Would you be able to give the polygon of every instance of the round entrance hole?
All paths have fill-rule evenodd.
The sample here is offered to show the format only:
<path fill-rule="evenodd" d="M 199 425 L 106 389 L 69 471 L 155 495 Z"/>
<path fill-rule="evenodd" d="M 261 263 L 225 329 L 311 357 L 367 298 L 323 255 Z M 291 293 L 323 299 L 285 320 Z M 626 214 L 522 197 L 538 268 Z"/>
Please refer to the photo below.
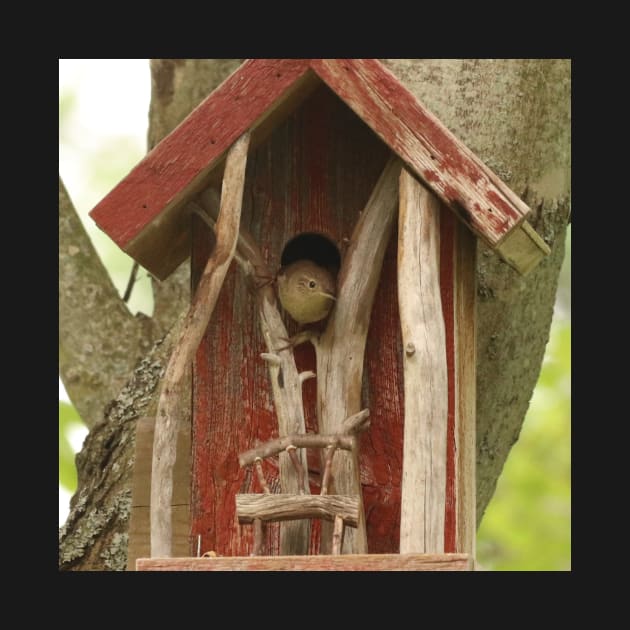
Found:
<path fill-rule="evenodd" d="M 314 262 L 320 266 L 328 269 L 335 275 L 339 272 L 341 257 L 338 248 L 332 240 L 322 234 L 311 232 L 306 232 L 297 235 L 290 239 L 286 244 L 282 252 L 281 259 L 281 265 L 286 266 L 298 260 L 306 259 Z"/>

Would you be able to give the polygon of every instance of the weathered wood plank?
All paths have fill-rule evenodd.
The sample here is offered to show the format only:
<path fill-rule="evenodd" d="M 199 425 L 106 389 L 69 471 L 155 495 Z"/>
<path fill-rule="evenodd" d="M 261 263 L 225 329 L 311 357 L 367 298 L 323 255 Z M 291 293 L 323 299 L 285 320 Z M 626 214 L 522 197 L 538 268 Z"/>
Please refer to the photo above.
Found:
<path fill-rule="evenodd" d="M 446 206 L 442 205 L 440 215 L 440 286 L 446 345 L 446 359 L 448 386 L 448 400 L 446 464 L 446 498 L 445 513 L 444 552 L 449 553 L 458 551 L 456 544 L 458 516 L 457 516 L 456 445 L 456 379 L 457 379 L 455 342 L 455 301 L 454 290 L 455 274 L 456 242 L 455 233 L 460 223 Z"/>
<path fill-rule="evenodd" d="M 526 220 L 519 227 L 511 232 L 506 237 L 496 248 L 497 253 L 509 264 L 523 275 L 525 275 L 535 268 L 542 259 L 550 254 L 550 248 Z"/>
<path fill-rule="evenodd" d="M 470 555 L 464 554 L 356 554 L 352 555 L 296 556 L 223 557 L 207 558 L 174 558 L 156 559 L 142 558 L 137 561 L 137 571 L 469 571 L 473 570 L 473 561 Z"/>
<path fill-rule="evenodd" d="M 374 298 L 379 281 L 383 260 L 394 222 L 398 195 L 398 178 L 402 162 L 392 156 L 383 170 L 362 213 L 355 226 L 339 273 L 336 304 L 329 318 L 325 331 L 315 346 L 317 359 L 318 415 L 320 431 L 324 433 L 338 433 L 342 428 L 344 419 L 360 411 L 365 347 Z M 362 497 L 358 453 L 342 451 L 336 454 L 332 463 L 332 485 L 334 493 Z M 364 515 L 361 515 L 357 529 L 346 532 L 343 553 L 360 553 L 368 551 Z M 332 542 L 332 528 L 323 522 L 321 543 L 323 552 L 329 553 Z"/>
<path fill-rule="evenodd" d="M 151 556 L 156 557 L 167 557 L 171 555 L 171 507 L 173 487 L 172 473 L 176 455 L 176 439 L 181 420 L 181 406 L 182 385 L 186 371 L 190 366 L 211 316 L 228 269 L 235 253 L 239 230 L 249 139 L 247 132 L 233 145 L 228 154 L 221 197 L 221 206 L 216 227 L 216 246 L 207 264 L 196 291 L 185 322 L 166 369 L 158 404 L 152 457 L 151 510 Z"/>
<path fill-rule="evenodd" d="M 455 551 L 476 555 L 476 366 L 476 239 L 462 224 L 458 223 L 455 232 L 455 262 L 453 283 L 454 287 L 455 323 L 456 391 L 455 411 L 456 470 L 457 522 Z"/>
<path fill-rule="evenodd" d="M 440 292 L 439 259 L 439 200 L 404 168 L 400 177 L 399 229 L 398 236 L 398 293 L 401 327 L 404 350 L 404 387 L 405 395 L 404 440 L 401 506 L 400 553 L 420 552 L 425 553 L 439 553 L 444 551 L 444 527 L 446 494 L 448 385 L 446 359 L 446 344 Z"/>
<path fill-rule="evenodd" d="M 191 506 L 192 541 L 201 535 L 203 551 L 211 549 L 224 556 L 249 556 L 254 548 L 252 527 L 235 527 L 235 493 L 262 491 L 253 472 L 238 466 L 238 455 L 259 443 L 279 436 L 266 362 L 259 355 L 267 350 L 256 319 L 257 305 L 240 270 L 233 265 L 197 356 L 194 403 L 195 408 L 193 493 Z M 250 232 L 261 247 L 268 265 L 277 270 L 284 243 L 302 231 L 316 231 L 331 237 L 345 256 L 349 237 L 391 152 L 327 87 L 320 83 L 318 91 L 273 132 L 270 141 L 249 155 L 241 228 Z M 370 431 L 359 435 L 362 490 L 366 508 L 369 549 L 371 553 L 397 553 L 400 510 L 400 476 L 402 468 L 402 364 L 396 292 L 396 240 L 391 238 L 372 311 L 367 347 L 366 374 L 360 399 L 370 406 Z M 309 432 L 321 431 L 316 418 L 316 379 L 302 383 L 306 427 Z M 207 261 L 210 233 L 204 226 L 196 231 L 193 267 L 199 273 Z M 315 353 L 310 344 L 303 344 L 294 350 L 298 371 L 315 370 Z M 311 492 L 318 493 L 322 472 L 316 451 L 307 451 Z M 281 492 L 276 461 L 265 459 L 263 469 L 272 492 Z M 280 554 L 278 524 L 268 524 L 267 554 Z M 320 520 L 313 519 L 310 554 L 319 553 Z M 296 333 L 293 322 L 286 322 L 289 335 Z"/>
<path fill-rule="evenodd" d="M 528 206 L 404 87 L 390 71 L 375 59 L 312 59 L 311 66 L 322 80 L 328 85 L 371 127 L 373 131 L 403 159 L 409 168 L 439 196 L 469 227 L 492 247 L 496 247 L 509 232 L 516 228 L 530 211 Z M 539 244 L 532 242 L 534 249 L 539 249 Z"/>
<path fill-rule="evenodd" d="M 307 76 L 308 60 L 290 59 L 250 59 L 245 62 L 204 100 L 187 118 L 149 153 L 90 213 L 94 221 L 123 249 L 162 280 L 190 254 L 189 223 L 183 213 L 185 203 L 195 194 L 207 186 L 210 172 L 224 160 L 228 148 L 246 131 L 254 132 L 253 147 L 308 94 L 314 85 L 312 76 Z"/>
<path fill-rule="evenodd" d="M 302 379 L 297 369 L 293 354 L 288 347 L 281 351 L 275 349 L 286 345 L 287 331 L 280 314 L 274 290 L 268 283 L 260 285 L 258 277 L 269 278 L 274 274 L 263 258 L 261 249 L 249 232 L 241 228 L 238 239 L 236 259 L 250 284 L 258 287 L 255 292 L 258 309 L 258 321 L 268 352 L 262 354 L 268 367 L 277 419 L 277 429 L 280 436 L 304 434 L 306 430 L 302 396 Z M 307 468 L 307 460 L 305 451 L 294 453 L 281 452 L 279 456 L 280 482 L 283 493 L 309 494 L 309 489 L 304 483 L 304 472 Z M 310 522 L 303 520 L 291 522 L 285 521 L 280 528 L 280 552 L 286 555 L 308 553 L 310 534 Z M 200 200 L 212 217 L 215 204 L 213 192 L 210 188 L 202 194 Z M 262 472 L 262 466 L 257 466 L 256 471 L 263 490 L 268 491 L 267 484 Z"/>
<path fill-rule="evenodd" d="M 127 560 L 127 570 L 135 570 L 135 559 L 150 556 L 150 498 L 152 455 L 155 417 L 143 417 L 136 420 L 135 453 L 132 486 L 132 501 L 128 537 Z M 191 427 L 190 418 L 181 424 L 178 435 L 175 465 L 173 469 L 172 520 L 172 553 L 177 556 L 185 556 L 190 554 L 190 449 Z"/>
<path fill-rule="evenodd" d="M 338 516 L 347 524 L 356 527 L 359 516 L 359 501 L 357 497 L 352 497 L 336 495 L 325 495 L 261 494 L 236 494 L 236 506 L 239 523 L 250 523 L 257 519 L 264 521 L 280 521 L 296 519 L 320 518 L 332 521 Z"/>
<path fill-rule="evenodd" d="M 267 442 L 239 455 L 239 464 L 242 466 L 250 465 L 258 458 L 267 458 L 286 450 L 290 446 L 294 446 L 298 448 L 325 448 L 333 445 L 338 448 L 350 450 L 354 447 L 355 441 L 353 436 L 309 434 L 303 434 L 301 435 L 291 435 Z"/>

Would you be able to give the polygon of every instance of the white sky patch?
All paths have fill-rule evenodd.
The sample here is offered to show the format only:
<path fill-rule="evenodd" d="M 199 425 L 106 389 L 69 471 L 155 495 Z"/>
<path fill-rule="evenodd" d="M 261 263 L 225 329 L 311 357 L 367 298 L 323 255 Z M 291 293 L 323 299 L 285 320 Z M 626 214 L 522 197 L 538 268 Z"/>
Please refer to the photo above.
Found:
<path fill-rule="evenodd" d="M 146 143 L 151 85 L 149 59 L 59 59 L 59 97 L 71 90 L 74 95 L 74 106 L 70 126 L 63 128 L 69 144 L 62 144 L 60 136 L 59 157 L 59 171 L 73 202 L 89 233 L 96 229 L 93 223 L 85 220 L 85 214 L 109 191 L 92 189 L 85 184 L 89 178 L 88 155 L 95 153 L 113 137 L 125 136 L 135 139 L 142 153 L 146 148 Z M 59 485 L 59 527 L 66 521 L 69 509 L 70 493 Z M 68 438 L 75 452 L 80 449 L 87 433 L 87 428 L 81 427 L 71 431 Z M 70 402 L 63 384 L 59 378 L 59 400 Z"/>
<path fill-rule="evenodd" d="M 61 380 L 61 378 L 59 378 L 59 399 L 60 401 L 64 401 L 70 403 L 70 401 L 69 397 Z"/>
<path fill-rule="evenodd" d="M 151 84 L 149 59 L 59 59 L 59 96 L 71 90 L 74 95 L 74 105 L 71 122 L 64 135 L 67 143 L 59 142 L 59 168 L 61 176 L 80 215 L 90 210 L 108 191 L 86 188 L 88 155 L 98 152 L 112 137 L 127 137 L 137 141 L 141 156 L 146 147 Z"/>

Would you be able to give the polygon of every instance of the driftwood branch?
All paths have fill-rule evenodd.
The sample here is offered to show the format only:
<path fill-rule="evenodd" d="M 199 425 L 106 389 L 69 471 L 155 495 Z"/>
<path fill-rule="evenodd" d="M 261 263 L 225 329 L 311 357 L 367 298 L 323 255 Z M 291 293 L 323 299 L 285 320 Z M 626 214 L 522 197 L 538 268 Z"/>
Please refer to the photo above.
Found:
<path fill-rule="evenodd" d="M 268 366 L 280 437 L 306 433 L 302 394 L 302 380 L 298 372 L 292 350 L 285 342 L 289 336 L 279 311 L 275 292 L 272 284 L 259 282 L 261 277 L 270 278 L 274 275 L 262 255 L 261 251 L 253 237 L 244 230 L 240 230 L 235 257 L 250 285 L 255 290 L 261 331 L 268 351 L 262 355 Z M 309 553 L 310 522 L 306 521 L 282 522 L 280 529 L 280 553 L 284 555 L 301 555 Z M 298 476 L 288 452 L 280 452 L 279 459 L 280 485 L 283 493 L 298 495 L 300 488 Z M 214 219 L 215 195 L 213 189 L 208 189 L 199 196 L 202 212 L 208 214 L 211 223 Z M 305 471 L 307 468 L 306 453 L 302 451 L 297 455 Z M 308 484 L 303 484 L 302 491 L 309 493 Z"/>
<path fill-rule="evenodd" d="M 354 448 L 354 440 L 351 436 L 367 428 L 368 409 L 365 409 L 345 419 L 342 424 L 342 433 L 333 435 L 311 434 L 291 434 L 278 439 L 268 441 L 239 455 L 239 463 L 242 467 L 252 464 L 258 459 L 264 459 L 278 454 L 293 446 L 299 448 L 326 448 L 333 446 L 347 450 Z"/>
<path fill-rule="evenodd" d="M 255 462 L 257 458 L 263 458 L 271 457 L 284 451 L 292 445 L 298 448 L 327 448 L 328 446 L 335 445 L 339 448 L 346 450 L 351 450 L 354 446 L 354 438 L 350 436 L 334 435 L 308 434 L 293 434 L 278 439 L 269 441 L 239 455 L 239 465 L 246 466 Z"/>
<path fill-rule="evenodd" d="M 216 226 L 216 247 L 206 265 L 190 308 L 179 339 L 167 366 L 158 406 L 153 451 L 151 501 L 151 557 L 171 557 L 171 519 L 172 473 L 175 457 L 176 438 L 180 420 L 181 384 L 210 319 L 226 274 L 235 252 L 239 230 L 249 137 L 246 133 L 232 147 L 228 153 L 224 176 L 220 211 Z"/>
<path fill-rule="evenodd" d="M 333 532 L 332 545 L 332 555 L 340 555 L 343 542 L 344 532 L 344 523 L 343 518 L 337 515 L 334 520 Z"/>
<path fill-rule="evenodd" d="M 398 247 L 398 296 L 403 344 L 406 349 L 403 359 L 404 373 L 404 437 L 401 500 L 400 552 L 440 553 L 444 551 L 444 530 L 446 495 L 446 461 L 448 394 L 445 329 L 440 291 L 439 265 L 440 201 L 403 168 L 400 178 L 400 193 Z"/>
<path fill-rule="evenodd" d="M 236 500 L 237 512 L 240 523 L 250 523 L 257 519 L 264 521 L 278 521 L 298 519 L 320 518 L 332 522 L 338 515 L 346 525 L 356 527 L 359 516 L 359 501 L 357 497 L 329 495 L 328 496 L 283 494 L 236 494 Z"/>
<path fill-rule="evenodd" d="M 322 433 L 341 433 L 343 419 L 360 411 L 365 346 L 374 296 L 379 281 L 382 264 L 396 214 L 396 204 L 398 197 L 398 178 L 402 162 L 392 157 L 385 167 L 354 230 L 339 273 L 337 301 L 324 332 L 316 346 L 318 385 L 317 397 L 319 428 Z M 356 449 L 351 452 L 339 452 L 332 463 L 332 481 L 335 494 L 357 496 L 361 502 L 358 529 L 347 532 L 344 543 L 344 553 L 366 553 L 367 541 L 361 496 L 358 455 Z M 331 553 L 332 526 L 322 522 L 322 553 Z"/>
<path fill-rule="evenodd" d="M 260 485 L 262 489 L 265 494 L 270 494 L 270 489 L 266 481 L 262 467 L 262 459 L 259 457 L 255 457 L 254 464 L 255 468 L 257 477 Z"/>
<path fill-rule="evenodd" d="M 365 430 L 369 427 L 369 409 L 365 409 L 345 419 L 341 425 L 342 433 L 347 434 L 356 434 Z"/>
<path fill-rule="evenodd" d="M 338 443 L 334 443 L 326 448 L 324 467 L 324 471 L 322 476 L 320 492 L 321 495 L 328 495 L 328 486 L 329 486 L 332 468 L 332 461 L 338 445 Z"/>

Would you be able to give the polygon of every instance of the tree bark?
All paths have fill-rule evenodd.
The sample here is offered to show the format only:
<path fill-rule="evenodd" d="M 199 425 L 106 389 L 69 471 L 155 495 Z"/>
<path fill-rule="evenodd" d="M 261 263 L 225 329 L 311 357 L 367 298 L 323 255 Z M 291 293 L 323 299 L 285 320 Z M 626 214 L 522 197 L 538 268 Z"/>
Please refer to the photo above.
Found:
<path fill-rule="evenodd" d="M 437 60 L 383 59 L 383 63 L 534 210 L 529 220 L 551 248 L 551 255 L 526 277 L 520 276 L 483 245 L 478 244 L 477 487 L 477 522 L 481 520 L 508 454 L 518 435 L 539 373 L 549 333 L 570 208 L 570 101 L 571 73 L 570 60 L 546 59 L 524 60 Z M 60 532 L 60 569 L 124 569 L 125 563 L 135 420 L 139 415 L 148 414 L 155 401 L 159 373 L 168 358 L 169 343 L 154 346 L 131 375 L 130 381 L 110 406 L 104 421 L 95 425 L 77 458 L 79 488 L 73 499 L 69 519 Z M 241 60 L 152 60 L 152 87 L 149 140 L 150 147 L 177 125 L 205 95 L 238 66 Z M 154 327 L 162 334 L 189 303 L 189 276 L 186 262 L 171 278 L 155 287 Z M 93 343 L 95 331 L 84 328 L 83 347 Z M 60 232 L 60 257 L 71 245 Z M 66 356 L 68 366 L 80 357 L 79 350 Z"/>
<path fill-rule="evenodd" d="M 551 248 L 551 255 L 526 277 L 521 277 L 478 241 L 477 270 L 478 299 L 477 362 L 477 525 L 489 502 L 510 449 L 517 440 L 540 370 L 549 334 L 559 273 L 564 256 L 565 234 L 570 212 L 570 104 L 571 70 L 570 61 L 561 59 L 503 60 L 499 59 L 435 60 L 381 59 L 441 121 L 506 182 L 533 210 L 530 222 Z"/>
<path fill-rule="evenodd" d="M 102 420 L 105 406 L 115 397 L 127 380 L 131 371 L 152 345 L 152 332 L 151 320 L 141 313 L 134 317 L 123 302 L 98 256 L 80 220 L 63 184 L 59 178 L 59 370 L 70 399 L 89 429 Z"/>
<path fill-rule="evenodd" d="M 243 59 L 216 59 L 210 60 L 188 59 L 152 59 L 151 64 L 151 101 L 149 113 L 148 146 L 149 151 L 164 137 L 168 134 L 217 86 L 240 65 Z M 160 282 L 154 279 L 152 283 L 154 298 L 154 311 L 153 318 L 158 334 L 165 334 L 181 312 L 190 305 L 190 263 L 187 259 L 167 280 Z"/>
<path fill-rule="evenodd" d="M 166 341 L 147 342 L 136 332 L 130 330 L 129 320 L 133 321 L 124 304 L 110 286 L 109 278 L 88 240 L 76 243 L 80 225 L 66 192 L 60 183 L 60 227 L 59 236 L 60 276 L 60 374 L 72 400 L 83 418 L 96 418 L 88 427 L 94 425 L 77 456 L 78 488 L 71 502 L 69 517 L 59 533 L 59 570 L 125 570 L 126 564 L 136 419 L 143 415 L 156 415 L 158 389 L 158 381 L 170 355 L 173 336 L 177 336 L 178 315 L 186 310 L 189 304 L 190 288 L 189 262 L 185 262 L 166 282 L 154 282 L 154 312 L 150 321 L 152 339 L 160 339 L 170 330 Z M 149 132 L 149 149 L 168 133 L 208 94 L 240 64 L 241 60 L 151 60 L 152 90 Z M 113 342 L 112 348 L 124 350 L 129 343 L 144 344 L 141 353 L 129 354 L 122 375 L 95 358 L 107 355 L 107 346 L 102 350 L 101 339 Z M 126 315 L 122 318 L 104 317 L 97 305 L 90 317 L 85 317 L 85 298 L 80 292 L 106 293 L 111 310 L 123 308 Z M 74 330 L 81 330 L 77 343 L 61 348 L 64 339 Z M 76 374 L 90 385 L 73 396 Z M 71 264 L 77 247 L 85 258 L 80 264 Z M 110 405 L 103 417 L 101 402 L 97 404 L 90 399 L 107 401 Z M 71 291 L 78 296 L 66 304 L 66 294 Z M 92 356 L 92 371 L 82 376 Z M 96 408 L 99 413 L 83 412 L 84 408 Z M 110 374 L 119 377 L 114 384 Z M 84 351 L 91 348 L 86 360 Z M 128 384 L 120 391 L 127 378 Z"/>

